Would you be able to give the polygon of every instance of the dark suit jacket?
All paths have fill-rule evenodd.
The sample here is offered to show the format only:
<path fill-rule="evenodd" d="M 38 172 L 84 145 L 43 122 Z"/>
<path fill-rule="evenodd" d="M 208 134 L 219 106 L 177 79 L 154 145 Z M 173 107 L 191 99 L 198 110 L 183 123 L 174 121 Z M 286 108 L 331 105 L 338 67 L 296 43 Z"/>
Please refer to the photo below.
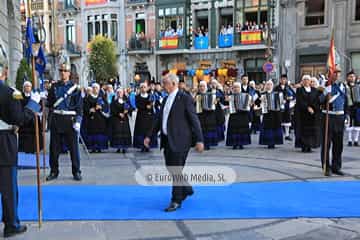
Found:
<path fill-rule="evenodd" d="M 34 114 L 27 108 L 23 108 L 20 100 L 16 100 L 13 95 L 14 90 L 4 84 L 0 83 L 0 119 L 6 123 L 10 125 L 22 126 L 23 125 L 34 120 Z M 2 150 L 0 157 L 0 166 L 17 166 L 18 143 L 16 135 L 14 131 L 0 131 L 0 145 Z"/>
<path fill-rule="evenodd" d="M 184 93 L 183 91 L 179 90 L 176 96 L 170 111 L 167 122 L 168 142 L 171 151 L 176 152 L 185 152 L 190 150 L 191 146 L 198 142 L 203 142 L 203 137 L 201 128 L 199 120 L 195 110 L 192 97 L 188 94 Z M 160 113 L 159 118 L 157 118 L 153 126 L 152 130 L 147 133 L 148 138 L 154 133 L 161 132 L 161 142 L 160 149 L 164 148 L 165 144 L 164 140 L 165 136 L 162 132 L 162 123 L 164 107 L 168 98 L 166 97 L 163 102 Z"/>

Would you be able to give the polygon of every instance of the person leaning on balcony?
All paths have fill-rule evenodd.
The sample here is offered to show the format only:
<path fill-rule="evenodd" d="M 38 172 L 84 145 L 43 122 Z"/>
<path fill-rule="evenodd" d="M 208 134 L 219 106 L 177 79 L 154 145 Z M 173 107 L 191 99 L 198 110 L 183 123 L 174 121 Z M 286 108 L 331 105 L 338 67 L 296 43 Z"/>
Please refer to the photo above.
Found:
<path fill-rule="evenodd" d="M 224 25 L 221 26 L 220 35 L 226 35 L 227 31 L 227 30 Z"/>
<path fill-rule="evenodd" d="M 242 31 L 248 31 L 249 29 L 249 23 L 250 22 L 246 21 L 244 26 L 242 27 Z"/>
<path fill-rule="evenodd" d="M 183 35 L 183 29 L 181 24 L 179 24 L 177 29 L 176 34 L 178 37 L 182 37 Z"/>
<path fill-rule="evenodd" d="M 231 24 L 229 24 L 227 28 L 227 34 L 231 35 L 232 33 L 233 35 L 234 30 Z"/>

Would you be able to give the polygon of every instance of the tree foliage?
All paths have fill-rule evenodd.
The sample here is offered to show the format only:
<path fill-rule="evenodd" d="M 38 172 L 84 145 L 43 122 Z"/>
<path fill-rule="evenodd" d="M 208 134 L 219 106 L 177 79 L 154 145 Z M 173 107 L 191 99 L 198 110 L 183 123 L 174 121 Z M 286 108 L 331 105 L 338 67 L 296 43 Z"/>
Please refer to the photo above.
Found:
<path fill-rule="evenodd" d="M 90 42 L 89 47 L 90 51 L 89 64 L 90 68 L 93 72 L 98 83 L 107 83 L 110 78 L 114 78 L 118 75 L 116 63 L 116 48 L 114 42 L 109 38 L 107 38 L 101 35 L 98 35 Z"/>
<path fill-rule="evenodd" d="M 21 90 L 25 81 L 29 81 L 32 82 L 32 73 L 31 68 L 27 62 L 26 59 L 22 59 L 20 62 L 19 66 L 17 71 L 15 84 L 17 89 L 20 90 Z"/>

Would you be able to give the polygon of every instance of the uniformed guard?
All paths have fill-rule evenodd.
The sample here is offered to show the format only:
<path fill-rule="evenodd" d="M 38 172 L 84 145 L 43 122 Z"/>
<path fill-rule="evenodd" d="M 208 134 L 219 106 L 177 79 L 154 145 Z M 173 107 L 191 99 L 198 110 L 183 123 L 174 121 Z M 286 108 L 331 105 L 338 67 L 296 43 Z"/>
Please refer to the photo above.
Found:
<path fill-rule="evenodd" d="M 324 175 L 328 176 L 331 174 L 330 169 L 333 174 L 340 175 L 345 175 L 341 170 L 342 164 L 343 140 L 345 116 L 347 102 L 346 93 L 346 88 L 344 83 L 340 79 L 341 69 L 337 66 L 336 70 L 333 77 L 335 81 L 329 86 L 325 90 L 320 99 L 324 103 L 329 100 L 329 112 L 323 110 L 324 115 L 328 114 L 328 126 L 327 128 L 328 132 L 327 143 L 323 137 L 321 148 L 321 157 L 322 165 L 325 171 Z M 329 151 L 332 143 L 332 159 L 331 170 L 329 163 Z M 326 116 L 322 116 L 324 129 L 326 132 Z M 326 151 L 326 159 L 324 159 L 324 155 L 325 149 Z M 326 143 L 327 145 L 326 149 L 324 148 Z"/>
<path fill-rule="evenodd" d="M 6 80 L 8 71 L 8 62 L 5 48 L 0 39 L 0 144 L 2 149 L 0 157 L 0 187 L 2 211 L 2 220 L 4 223 L 4 237 L 10 237 L 14 235 L 23 233 L 27 230 L 27 226 L 21 225 L 18 215 L 18 187 L 17 180 L 18 146 L 16 133 L 15 129 L 20 126 L 34 119 L 34 112 L 40 112 L 40 105 L 38 104 L 40 100 L 40 94 L 33 94 L 24 109 L 21 103 L 22 93 L 7 86 L 4 82 Z"/>
<path fill-rule="evenodd" d="M 71 68 L 69 58 L 65 56 L 62 56 L 59 69 L 61 78 L 61 80 L 53 84 L 50 89 L 48 95 L 48 106 L 51 112 L 52 116 L 50 127 L 50 166 L 51 170 L 50 175 L 46 178 L 48 182 L 55 179 L 59 176 L 59 166 L 58 159 L 62 149 L 62 138 L 64 140 L 68 149 L 69 149 L 72 163 L 72 172 L 74 180 L 78 181 L 82 180 L 80 168 L 79 137 L 80 125 L 82 118 L 82 103 L 83 103 L 79 87 L 70 80 L 70 70 Z"/>

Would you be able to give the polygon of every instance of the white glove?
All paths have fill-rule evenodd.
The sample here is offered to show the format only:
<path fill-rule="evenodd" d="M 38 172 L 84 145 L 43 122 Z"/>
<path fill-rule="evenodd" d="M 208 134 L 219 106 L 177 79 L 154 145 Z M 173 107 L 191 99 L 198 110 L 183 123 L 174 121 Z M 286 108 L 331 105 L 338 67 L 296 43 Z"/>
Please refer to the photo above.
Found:
<path fill-rule="evenodd" d="M 34 91 L 36 92 L 31 92 L 31 98 L 30 96 L 31 100 L 32 100 L 36 102 L 37 103 L 39 103 L 41 99 L 41 96 L 38 92 Z"/>
<path fill-rule="evenodd" d="M 73 124 L 73 127 L 75 131 L 79 133 L 80 131 L 80 127 L 81 127 L 80 123 L 77 122 Z"/>
<path fill-rule="evenodd" d="M 325 94 L 331 93 L 332 89 L 330 84 L 329 87 L 328 85 L 325 89 Z"/>
<path fill-rule="evenodd" d="M 46 91 L 45 93 L 44 91 L 40 93 L 40 95 L 42 99 L 46 99 L 47 97 Z"/>

